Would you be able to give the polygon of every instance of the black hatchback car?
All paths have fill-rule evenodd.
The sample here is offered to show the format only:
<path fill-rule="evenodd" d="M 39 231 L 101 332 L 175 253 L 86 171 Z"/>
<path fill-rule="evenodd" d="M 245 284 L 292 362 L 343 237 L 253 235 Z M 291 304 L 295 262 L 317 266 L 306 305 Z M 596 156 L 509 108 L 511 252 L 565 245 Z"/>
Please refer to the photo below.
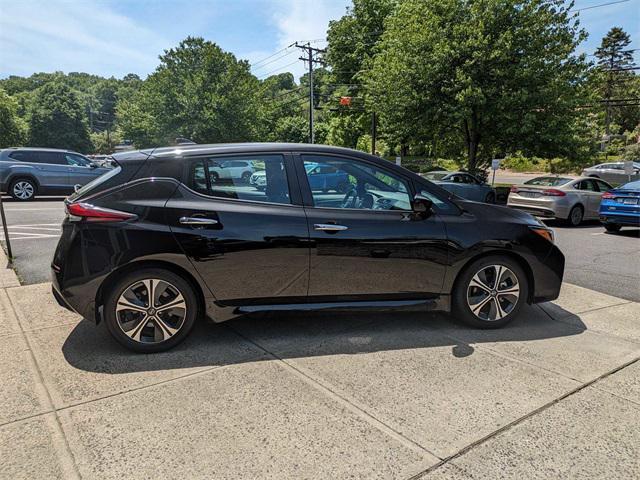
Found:
<path fill-rule="evenodd" d="M 198 317 L 206 315 L 218 323 L 249 311 L 411 307 L 450 311 L 467 324 L 482 328 L 502 327 L 517 315 L 523 304 L 552 300 L 558 297 L 564 269 L 564 256 L 554 244 L 552 232 L 528 214 L 504 207 L 465 201 L 413 173 L 380 158 L 352 150 L 326 146 L 295 144 L 194 145 L 129 152 L 115 156 L 117 167 L 67 198 L 63 232 L 53 259 L 53 293 L 60 304 L 94 322 L 105 321 L 114 338 L 129 349 L 142 352 L 161 351 L 175 346 L 188 335 Z M 253 172 L 264 172 L 260 187 L 223 169 L 237 160 L 251 166 Z M 349 182 L 344 189 L 329 188 L 328 183 L 335 174 Z"/>

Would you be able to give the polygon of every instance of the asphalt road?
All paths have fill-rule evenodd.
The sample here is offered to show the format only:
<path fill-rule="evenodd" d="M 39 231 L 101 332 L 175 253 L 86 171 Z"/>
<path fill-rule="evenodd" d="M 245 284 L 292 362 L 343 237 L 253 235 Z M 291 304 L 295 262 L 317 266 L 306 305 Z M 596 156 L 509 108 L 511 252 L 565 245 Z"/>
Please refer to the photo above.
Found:
<path fill-rule="evenodd" d="M 607 234 L 596 221 L 577 228 L 566 227 L 556 222 L 547 222 L 556 231 L 556 241 L 566 256 L 565 280 L 576 285 L 630 300 L 640 302 L 640 229 L 624 229 L 616 234 Z M 60 232 L 60 224 L 64 216 L 64 209 L 61 199 L 46 200 L 23 203 L 5 200 L 5 208 L 15 260 L 15 267 L 22 284 L 33 284 L 50 281 L 50 264 Z"/>

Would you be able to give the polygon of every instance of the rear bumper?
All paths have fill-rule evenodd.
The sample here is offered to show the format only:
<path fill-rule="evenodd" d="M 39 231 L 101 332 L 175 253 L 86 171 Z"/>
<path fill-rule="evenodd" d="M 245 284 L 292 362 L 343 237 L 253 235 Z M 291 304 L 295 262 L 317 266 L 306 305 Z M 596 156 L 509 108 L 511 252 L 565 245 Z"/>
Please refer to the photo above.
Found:
<path fill-rule="evenodd" d="M 507 204 L 508 207 L 523 211 L 537 217 L 546 218 L 553 218 L 564 219 L 568 218 L 570 210 L 570 206 L 561 204 L 559 202 L 543 201 L 537 202 L 529 200 L 525 202 L 519 202 L 518 199 L 513 199 L 510 197 Z"/>
<path fill-rule="evenodd" d="M 616 224 L 630 226 L 636 226 L 640 227 L 640 215 L 630 215 L 622 213 L 612 213 L 609 212 L 605 213 L 601 213 L 599 218 L 602 223 Z"/>

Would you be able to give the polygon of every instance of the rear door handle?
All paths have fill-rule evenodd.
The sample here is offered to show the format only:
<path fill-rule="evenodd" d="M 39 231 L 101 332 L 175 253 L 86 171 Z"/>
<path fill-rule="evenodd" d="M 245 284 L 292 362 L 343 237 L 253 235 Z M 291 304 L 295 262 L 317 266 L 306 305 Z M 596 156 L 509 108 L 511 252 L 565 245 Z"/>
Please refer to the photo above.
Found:
<path fill-rule="evenodd" d="M 183 225 L 198 226 L 216 225 L 220 222 L 216 221 L 218 220 L 201 217 L 181 217 L 178 222 Z"/>
<path fill-rule="evenodd" d="M 338 232 L 348 230 L 348 227 L 346 226 L 334 224 L 314 224 L 314 230 L 318 231 L 333 232 Z"/>

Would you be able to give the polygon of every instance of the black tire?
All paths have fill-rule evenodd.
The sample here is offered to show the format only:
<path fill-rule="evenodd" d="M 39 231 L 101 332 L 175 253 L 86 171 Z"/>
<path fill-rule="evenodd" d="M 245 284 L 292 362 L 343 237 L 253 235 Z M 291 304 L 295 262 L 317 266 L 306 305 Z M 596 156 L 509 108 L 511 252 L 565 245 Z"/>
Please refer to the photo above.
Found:
<path fill-rule="evenodd" d="M 567 224 L 573 227 L 579 226 L 582 222 L 584 214 L 584 208 L 580 205 L 575 205 L 570 211 L 568 218 L 566 220 Z"/>
<path fill-rule="evenodd" d="M 29 178 L 17 178 L 11 182 L 10 188 L 8 193 L 12 196 L 12 198 L 18 201 L 29 201 L 34 199 L 36 195 L 37 191 L 37 184 L 33 179 Z M 28 191 L 32 192 L 30 195 L 25 197 L 24 193 L 30 192 Z"/>
<path fill-rule="evenodd" d="M 210 172 L 210 178 L 212 182 L 218 182 L 219 178 L 219 176 L 217 172 Z"/>
<path fill-rule="evenodd" d="M 496 200 L 496 197 L 494 192 L 489 192 L 486 196 L 484 202 L 485 203 L 491 204 L 495 204 Z"/>
<path fill-rule="evenodd" d="M 249 172 L 243 172 L 241 178 L 243 182 L 248 184 L 250 181 L 251 175 L 253 175 Z"/>
<path fill-rule="evenodd" d="M 452 311 L 454 318 L 472 327 L 483 329 L 492 329 L 502 327 L 510 322 L 517 316 L 523 305 L 527 301 L 529 288 L 527 277 L 525 273 L 518 263 L 509 257 L 492 255 L 478 259 L 466 267 L 457 278 L 452 296 Z M 486 290 L 486 296 L 480 297 L 478 302 L 471 304 L 471 298 L 476 298 L 475 291 L 485 291 L 471 285 L 472 280 L 476 274 L 480 275 L 484 272 L 490 273 L 492 266 L 506 267 L 510 272 L 502 270 L 501 280 L 502 291 L 509 292 L 517 286 L 519 290 L 517 297 L 511 293 L 505 293 L 501 295 L 490 293 L 499 289 Z M 481 317 L 490 317 L 491 308 L 497 312 L 496 302 L 499 302 L 504 314 L 500 319 L 497 314 L 495 319 Z M 472 310 L 472 306 L 478 305 L 491 296 L 486 305 L 478 309 L 477 314 Z M 512 280 L 514 275 L 517 283 Z"/>
<path fill-rule="evenodd" d="M 108 329 L 112 336 L 123 346 L 133 351 L 143 353 L 151 353 L 169 350 L 183 341 L 191 331 L 198 315 L 198 303 L 196 295 L 191 284 L 182 277 L 168 270 L 157 268 L 145 268 L 125 275 L 116 281 L 105 294 L 104 317 Z M 126 330 L 130 332 L 138 329 L 142 332 L 148 332 L 145 338 L 149 338 L 151 332 L 157 337 L 158 332 L 168 338 L 157 341 L 145 341 L 142 337 L 142 333 L 139 334 L 140 340 L 135 340 L 125 333 L 125 329 L 120 326 L 120 318 L 124 319 L 128 315 L 141 315 L 132 309 L 117 313 L 116 308 L 121 297 L 124 293 L 136 284 L 141 285 L 136 288 L 149 292 L 139 283 L 146 279 L 161 280 L 177 290 L 184 300 L 184 315 L 179 323 L 170 323 L 165 315 L 162 325 L 174 327 L 177 331 L 168 337 L 158 322 L 151 319 L 146 321 L 143 319 Z M 165 305 L 175 301 L 177 297 L 170 301 Z"/>
<path fill-rule="evenodd" d="M 621 225 L 612 223 L 605 223 L 604 226 L 606 231 L 609 232 L 613 232 L 611 233 L 617 232 L 621 229 Z"/>

